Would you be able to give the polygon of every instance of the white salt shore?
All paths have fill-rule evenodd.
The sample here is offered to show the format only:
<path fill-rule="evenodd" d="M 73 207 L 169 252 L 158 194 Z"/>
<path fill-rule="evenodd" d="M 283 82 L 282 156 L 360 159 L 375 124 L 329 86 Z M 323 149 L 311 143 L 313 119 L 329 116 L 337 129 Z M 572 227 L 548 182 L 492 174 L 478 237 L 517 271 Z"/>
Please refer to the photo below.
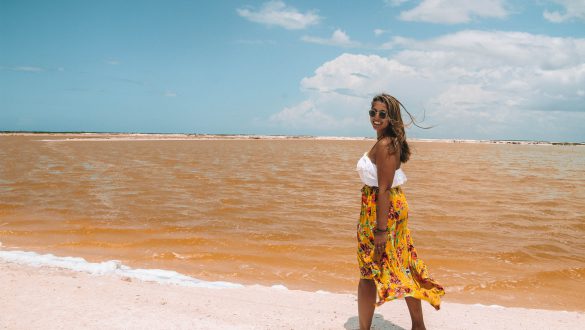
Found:
<path fill-rule="evenodd" d="M 199 134 L 177 133 L 129 133 L 67 132 L 12 132 L 0 131 L 0 137 L 5 136 L 23 136 L 46 137 L 48 138 L 36 140 L 43 142 L 68 142 L 91 141 L 176 141 L 203 140 L 308 140 L 359 141 L 376 140 L 372 137 L 318 136 L 270 135 L 246 134 Z M 449 143 L 499 144 L 538 145 L 571 145 L 584 146 L 585 142 L 566 142 L 514 140 L 483 140 L 461 139 L 445 139 L 409 138 L 414 142 Z"/>
<path fill-rule="evenodd" d="M 25 264 L 0 258 L 0 329 L 247 329 L 358 329 L 356 296 L 347 294 L 317 293 L 259 286 L 234 286 L 198 287 L 145 281 L 112 273 L 97 275 L 82 271 L 74 271 L 53 266 Z M 428 329 L 576 329 L 585 324 L 585 313 L 514 308 L 495 306 L 471 305 L 443 302 L 441 310 L 436 312 L 428 303 L 423 303 L 425 320 Z M 373 329 L 410 329 L 410 323 L 407 308 L 402 299 L 384 305 L 377 309 Z"/>

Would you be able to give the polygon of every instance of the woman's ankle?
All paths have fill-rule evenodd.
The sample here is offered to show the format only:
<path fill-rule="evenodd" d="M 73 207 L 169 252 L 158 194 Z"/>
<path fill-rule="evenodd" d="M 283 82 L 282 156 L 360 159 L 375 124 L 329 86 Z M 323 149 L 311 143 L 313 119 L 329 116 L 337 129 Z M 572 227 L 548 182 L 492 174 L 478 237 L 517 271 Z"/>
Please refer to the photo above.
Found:
<path fill-rule="evenodd" d="M 412 325 L 412 330 L 426 330 L 426 328 L 424 324 L 424 322 L 413 322 Z"/>

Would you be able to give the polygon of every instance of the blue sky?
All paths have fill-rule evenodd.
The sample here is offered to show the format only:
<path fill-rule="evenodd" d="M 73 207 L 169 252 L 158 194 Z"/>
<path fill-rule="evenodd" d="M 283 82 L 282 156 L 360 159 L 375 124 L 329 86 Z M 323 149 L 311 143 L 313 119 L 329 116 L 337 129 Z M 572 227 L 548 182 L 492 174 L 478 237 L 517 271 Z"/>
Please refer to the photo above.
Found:
<path fill-rule="evenodd" d="M 528 1 L 494 0 L 469 1 L 465 0 L 309 1 L 33 1 L 0 0 L 0 130 L 215 133 L 344 136 L 374 136 L 366 114 L 372 96 L 382 91 L 394 95 L 426 125 L 435 125 L 431 130 L 409 129 L 408 136 L 422 138 L 499 139 L 585 141 L 585 0 L 542 0 Z"/>

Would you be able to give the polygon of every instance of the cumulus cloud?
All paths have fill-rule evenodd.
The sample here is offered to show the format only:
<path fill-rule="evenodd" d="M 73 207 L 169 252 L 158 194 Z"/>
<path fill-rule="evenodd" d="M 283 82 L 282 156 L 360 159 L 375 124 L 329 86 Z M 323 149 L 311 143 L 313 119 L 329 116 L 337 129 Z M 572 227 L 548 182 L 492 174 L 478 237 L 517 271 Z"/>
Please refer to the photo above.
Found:
<path fill-rule="evenodd" d="M 302 13 L 281 1 L 270 1 L 263 4 L 260 9 L 256 11 L 252 9 L 246 8 L 237 9 L 237 14 L 253 22 L 259 23 L 271 26 L 272 25 L 279 26 L 291 30 L 295 30 L 304 29 L 312 25 L 318 24 L 322 18 L 313 10 Z"/>
<path fill-rule="evenodd" d="M 271 116 L 270 120 L 274 122 L 288 122 L 294 128 L 314 128 L 323 122 L 336 122 L 333 118 L 323 112 L 318 110 L 313 100 L 307 100 L 293 106 L 285 108 L 281 111 Z"/>
<path fill-rule="evenodd" d="M 425 22 L 449 24 L 468 23 L 475 17 L 503 18 L 507 16 L 508 12 L 504 6 L 504 0 L 484 0 L 480 1 L 458 0 L 423 0 L 419 5 L 409 10 L 401 12 L 400 19 L 407 21 L 421 21 Z"/>
<path fill-rule="evenodd" d="M 543 17 L 549 21 L 556 23 L 559 23 L 572 20 L 580 20 L 585 21 L 585 1 L 581 0 L 553 0 L 551 1 L 563 7 L 563 11 L 553 11 L 545 10 L 543 13 Z"/>
<path fill-rule="evenodd" d="M 290 107 L 286 107 L 281 111 L 270 116 L 269 123 L 274 126 L 284 128 L 289 131 L 294 132 L 305 132 L 309 131 L 316 132 L 339 132 L 349 127 L 354 129 L 355 119 L 350 116 L 348 105 L 359 106 L 360 104 L 354 97 L 338 94 L 323 94 L 318 98 L 312 98 Z"/>
<path fill-rule="evenodd" d="M 390 58 L 376 55 L 343 54 L 317 68 L 314 74 L 301 80 L 300 87 L 307 95 L 307 99 L 272 116 L 273 125 L 305 127 L 325 121 L 337 129 L 360 127 L 366 136 L 369 129 L 365 110 L 374 94 L 385 91 L 397 96 L 410 110 L 421 115 L 425 111 L 428 125 L 437 125 L 433 130 L 416 133 L 449 138 L 512 138 L 569 139 L 579 135 L 585 141 L 585 90 L 585 39 L 553 37 L 516 32 L 490 32 L 467 30 L 427 40 L 397 38 L 395 42 L 396 52 Z"/>
<path fill-rule="evenodd" d="M 306 42 L 324 45 L 336 46 L 345 47 L 355 47 L 359 45 L 359 43 L 351 40 L 351 38 L 343 31 L 339 29 L 335 30 L 330 38 L 323 38 L 308 36 L 304 36 L 300 39 Z"/>

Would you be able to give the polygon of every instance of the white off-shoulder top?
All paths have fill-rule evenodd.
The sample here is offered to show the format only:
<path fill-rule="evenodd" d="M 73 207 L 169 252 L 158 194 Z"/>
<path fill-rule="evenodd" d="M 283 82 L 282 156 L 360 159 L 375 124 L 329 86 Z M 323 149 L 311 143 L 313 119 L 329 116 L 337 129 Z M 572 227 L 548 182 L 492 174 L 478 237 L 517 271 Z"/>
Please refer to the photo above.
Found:
<path fill-rule="evenodd" d="M 369 186 L 376 187 L 378 186 L 377 169 L 375 164 L 371 160 L 368 156 L 366 152 L 358 161 L 356 167 L 361 180 L 364 184 Z M 396 187 L 406 183 L 407 179 L 406 175 L 402 169 L 397 169 L 394 176 L 393 180 L 392 187 Z"/>

